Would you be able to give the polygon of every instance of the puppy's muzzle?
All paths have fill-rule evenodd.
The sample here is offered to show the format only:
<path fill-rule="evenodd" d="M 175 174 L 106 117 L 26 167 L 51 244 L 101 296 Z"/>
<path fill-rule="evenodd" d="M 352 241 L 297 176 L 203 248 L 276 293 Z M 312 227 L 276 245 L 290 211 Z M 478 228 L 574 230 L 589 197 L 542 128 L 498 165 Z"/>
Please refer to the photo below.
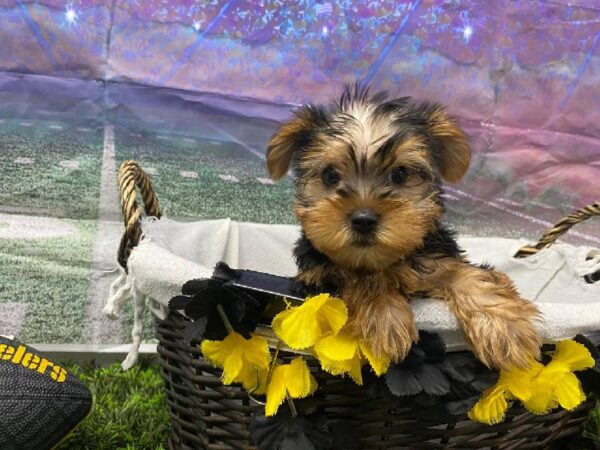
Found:
<path fill-rule="evenodd" d="M 374 232 L 378 224 L 378 217 L 377 213 L 373 210 L 369 208 L 355 210 L 350 216 L 350 220 L 352 228 L 357 233 L 365 235 Z"/>

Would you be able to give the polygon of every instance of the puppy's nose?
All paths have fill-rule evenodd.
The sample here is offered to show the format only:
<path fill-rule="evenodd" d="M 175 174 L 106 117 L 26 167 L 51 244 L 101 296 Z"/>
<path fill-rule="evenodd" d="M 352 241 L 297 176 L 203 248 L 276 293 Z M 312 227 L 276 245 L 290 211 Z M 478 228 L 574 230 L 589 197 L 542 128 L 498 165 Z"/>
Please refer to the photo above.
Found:
<path fill-rule="evenodd" d="M 364 209 L 360 209 L 353 212 L 350 216 L 350 220 L 353 229 L 357 232 L 366 234 L 372 232 L 376 228 L 378 221 L 378 216 L 375 211 L 369 208 Z"/>

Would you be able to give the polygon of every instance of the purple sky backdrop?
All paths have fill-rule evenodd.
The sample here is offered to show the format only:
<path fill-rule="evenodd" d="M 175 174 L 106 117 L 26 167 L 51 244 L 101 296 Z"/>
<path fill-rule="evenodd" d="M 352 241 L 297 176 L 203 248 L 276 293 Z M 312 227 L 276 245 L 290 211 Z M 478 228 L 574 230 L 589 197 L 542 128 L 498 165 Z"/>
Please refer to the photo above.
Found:
<path fill-rule="evenodd" d="M 395 92 L 446 103 L 471 134 L 481 167 L 534 196 L 548 189 L 564 189 L 579 196 L 581 202 L 595 200 L 600 186 L 600 4 L 594 0 L 564 1 L 454 0 L 444 1 L 350 0 L 332 1 L 234 0 L 222 1 L 140 0 L 10 1 L 0 1 L 0 70 L 131 83 L 292 105 L 325 101 L 339 94 L 341 83 L 358 79 Z"/>

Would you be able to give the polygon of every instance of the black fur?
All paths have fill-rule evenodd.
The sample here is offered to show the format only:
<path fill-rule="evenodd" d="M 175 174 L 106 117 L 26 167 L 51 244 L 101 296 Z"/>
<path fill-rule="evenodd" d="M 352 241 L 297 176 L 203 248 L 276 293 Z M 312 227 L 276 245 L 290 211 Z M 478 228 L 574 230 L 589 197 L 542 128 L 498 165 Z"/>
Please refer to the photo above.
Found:
<path fill-rule="evenodd" d="M 440 258 L 445 257 L 456 258 L 460 258 L 463 252 L 458 245 L 455 238 L 455 233 L 451 230 L 439 224 L 436 230 L 430 233 L 424 238 L 423 245 L 413 253 L 412 257 Z"/>

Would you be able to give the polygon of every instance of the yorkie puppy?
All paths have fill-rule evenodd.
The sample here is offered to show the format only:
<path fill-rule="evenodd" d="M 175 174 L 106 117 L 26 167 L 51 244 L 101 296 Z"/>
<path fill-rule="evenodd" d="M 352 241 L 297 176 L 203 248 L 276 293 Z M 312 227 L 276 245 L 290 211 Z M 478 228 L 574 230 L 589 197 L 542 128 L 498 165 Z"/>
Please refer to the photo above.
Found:
<path fill-rule="evenodd" d="M 296 280 L 311 291 L 332 293 L 345 300 L 349 313 L 348 325 L 353 334 L 365 340 L 378 355 L 386 354 L 396 361 L 402 361 L 418 337 L 409 301 L 412 297 L 423 296 L 445 300 L 463 328 L 467 340 L 480 360 L 488 366 L 503 369 L 526 366 L 539 356 L 541 341 L 534 324 L 540 315 L 536 306 L 520 297 L 509 278 L 489 267 L 471 265 L 463 256 L 451 232 L 440 223 L 444 211 L 441 182 L 458 182 L 467 171 L 471 152 L 465 133 L 441 105 L 415 102 L 407 97 L 390 99 L 386 93 L 370 94 L 368 88 L 347 86 L 339 102 L 329 107 L 305 106 L 273 135 L 268 145 L 267 158 L 268 169 L 274 181 L 280 179 L 292 168 L 296 189 L 295 213 L 301 225 L 302 235 L 294 251 L 299 270 Z"/>

